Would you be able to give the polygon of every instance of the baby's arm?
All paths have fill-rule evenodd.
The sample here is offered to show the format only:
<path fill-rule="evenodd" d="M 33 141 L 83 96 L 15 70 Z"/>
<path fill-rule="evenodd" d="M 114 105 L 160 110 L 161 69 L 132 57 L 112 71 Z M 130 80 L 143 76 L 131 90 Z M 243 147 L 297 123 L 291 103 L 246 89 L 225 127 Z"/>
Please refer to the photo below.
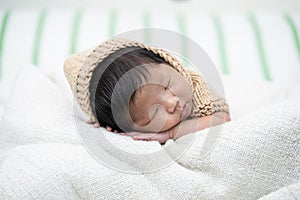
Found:
<path fill-rule="evenodd" d="M 158 141 L 163 144 L 164 143 L 169 139 L 173 139 L 175 140 L 180 137 L 194 132 L 200 130 L 213 126 L 217 125 L 230 121 L 230 118 L 228 114 L 224 112 L 217 112 L 219 113 L 214 113 L 213 116 L 208 116 L 199 118 L 195 118 L 183 121 L 178 124 L 170 129 L 166 131 L 158 133 L 147 133 L 133 132 L 125 133 L 125 135 L 132 136 L 134 140 L 143 140 L 154 141 Z"/>
<path fill-rule="evenodd" d="M 213 126 L 219 125 L 224 123 L 230 121 L 230 118 L 228 114 L 224 112 L 217 112 L 212 115 L 199 118 L 196 118 L 188 120 L 183 121 L 179 124 L 174 127 L 170 132 L 170 138 L 174 139 L 174 140 L 180 137 L 191 133 L 196 131 L 205 129 L 210 127 Z"/>

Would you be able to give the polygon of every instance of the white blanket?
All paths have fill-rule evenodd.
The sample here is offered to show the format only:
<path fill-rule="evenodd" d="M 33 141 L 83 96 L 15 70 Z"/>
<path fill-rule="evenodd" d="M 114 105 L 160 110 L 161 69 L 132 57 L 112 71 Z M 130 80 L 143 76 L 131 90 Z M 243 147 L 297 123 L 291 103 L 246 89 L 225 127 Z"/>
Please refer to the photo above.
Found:
<path fill-rule="evenodd" d="M 164 147 L 157 142 L 133 141 L 131 138 L 107 132 L 102 129 L 95 129 L 85 123 L 81 115 L 75 124 L 72 102 L 63 79 L 44 74 L 33 66 L 26 66 L 20 73 L 11 94 L 9 103 L 5 109 L 0 125 L 0 199 L 257 199 L 262 197 L 266 199 L 272 199 L 280 194 L 284 197 L 299 196 L 300 168 L 300 119 L 299 90 L 290 87 L 284 89 L 291 92 L 290 98 L 279 97 L 267 106 L 258 108 L 248 114 L 238 115 L 238 107 L 232 106 L 235 116 L 232 122 L 214 128 L 222 128 L 222 132 L 216 137 L 211 137 L 212 129 L 207 129 L 182 137 L 175 141 L 169 140 Z M 85 142 L 97 144 L 79 137 L 78 132 L 93 135 L 96 139 L 101 137 L 112 143 L 115 148 L 104 146 L 98 156 L 103 155 L 102 160 L 97 160 L 95 155 L 87 152 L 93 150 L 85 147 L 80 143 Z M 191 145 L 175 162 L 171 162 L 171 158 L 187 144 Z M 133 173 L 133 169 L 142 170 L 156 169 L 162 167 L 155 171 L 147 173 Z M 159 157 L 154 158 L 151 153 L 159 152 Z M 128 166 L 127 171 L 119 171 L 118 167 L 124 169 Z M 287 193 L 287 188 L 296 191 Z M 251 92 L 246 96 L 250 98 Z M 168 158 L 170 162 L 164 163 Z"/>

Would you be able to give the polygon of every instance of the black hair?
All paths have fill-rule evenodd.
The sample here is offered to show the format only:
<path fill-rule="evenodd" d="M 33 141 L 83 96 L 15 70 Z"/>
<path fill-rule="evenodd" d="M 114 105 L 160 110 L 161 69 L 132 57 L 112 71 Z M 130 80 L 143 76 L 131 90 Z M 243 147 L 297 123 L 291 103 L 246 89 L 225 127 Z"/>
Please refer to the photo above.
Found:
<path fill-rule="evenodd" d="M 136 89 L 140 87 L 147 79 L 149 74 L 144 64 L 159 64 L 161 63 L 170 64 L 157 54 L 140 47 L 127 47 L 118 50 L 106 57 L 102 62 L 98 63 L 93 73 L 90 83 L 90 100 L 93 114 L 95 115 L 100 125 L 104 127 L 109 126 L 113 129 L 121 132 L 132 131 L 125 119 L 129 101 L 133 101 L 136 93 Z M 127 78 L 123 78 L 126 73 Z M 131 116 L 127 114 L 127 118 Z M 118 115 L 116 117 L 116 111 Z"/>

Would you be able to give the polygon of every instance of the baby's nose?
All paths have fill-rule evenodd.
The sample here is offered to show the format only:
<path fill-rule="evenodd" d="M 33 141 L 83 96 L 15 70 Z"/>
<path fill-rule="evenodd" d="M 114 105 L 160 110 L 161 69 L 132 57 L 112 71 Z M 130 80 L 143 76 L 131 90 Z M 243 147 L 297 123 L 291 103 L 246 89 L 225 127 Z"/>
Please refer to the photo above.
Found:
<path fill-rule="evenodd" d="M 179 106 L 179 100 L 177 96 L 172 95 L 172 96 L 167 97 L 165 100 L 165 105 L 167 112 L 172 113 L 175 111 L 177 106 Z"/>

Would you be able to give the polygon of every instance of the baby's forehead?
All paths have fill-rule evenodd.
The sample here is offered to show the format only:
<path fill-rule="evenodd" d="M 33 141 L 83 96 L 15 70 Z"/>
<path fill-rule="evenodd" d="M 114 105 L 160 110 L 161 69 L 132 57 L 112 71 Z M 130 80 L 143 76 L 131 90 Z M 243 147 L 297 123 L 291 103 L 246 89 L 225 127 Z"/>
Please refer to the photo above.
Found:
<path fill-rule="evenodd" d="M 146 68 L 147 72 L 148 70 L 149 77 L 147 78 L 150 78 L 154 80 L 163 79 L 169 76 L 165 76 L 167 75 L 173 75 L 174 73 L 178 73 L 180 75 L 174 68 L 169 65 L 163 63 L 159 64 L 155 64 L 147 65 Z"/>

